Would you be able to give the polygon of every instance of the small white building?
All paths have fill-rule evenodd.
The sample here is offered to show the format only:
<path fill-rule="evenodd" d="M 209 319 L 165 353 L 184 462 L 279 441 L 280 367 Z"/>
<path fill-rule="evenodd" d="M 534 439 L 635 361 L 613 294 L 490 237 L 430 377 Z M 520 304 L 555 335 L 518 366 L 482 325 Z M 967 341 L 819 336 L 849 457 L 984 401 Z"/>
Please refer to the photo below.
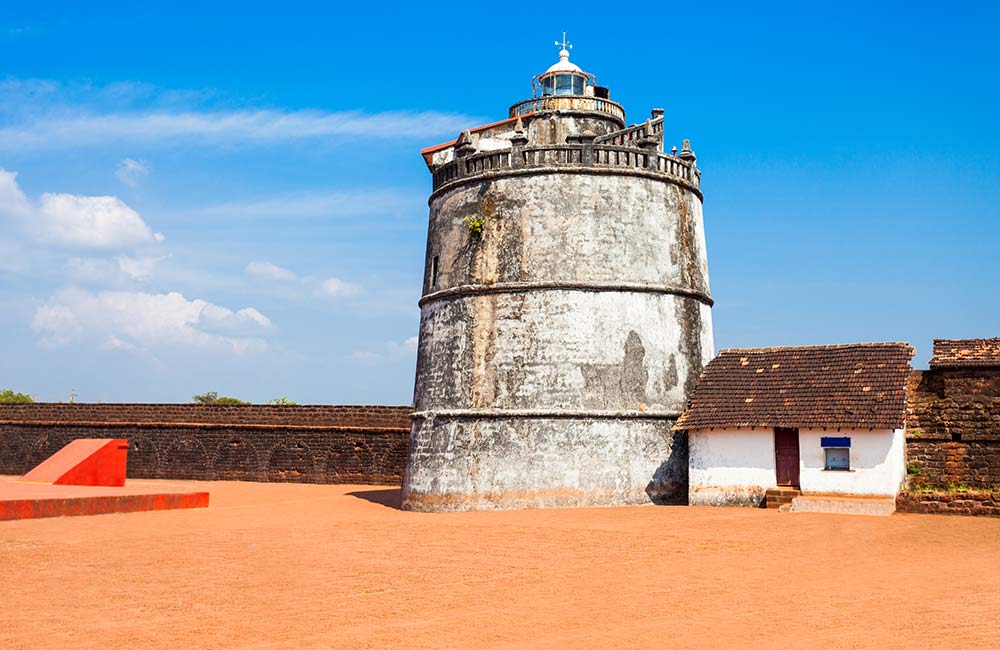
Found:
<path fill-rule="evenodd" d="M 905 390 L 913 349 L 905 343 L 865 343 L 859 344 L 724 350 L 706 366 L 691 397 L 689 407 L 674 427 L 689 432 L 689 504 L 759 506 L 769 489 L 784 487 L 797 489 L 804 495 L 895 497 L 905 480 Z"/>

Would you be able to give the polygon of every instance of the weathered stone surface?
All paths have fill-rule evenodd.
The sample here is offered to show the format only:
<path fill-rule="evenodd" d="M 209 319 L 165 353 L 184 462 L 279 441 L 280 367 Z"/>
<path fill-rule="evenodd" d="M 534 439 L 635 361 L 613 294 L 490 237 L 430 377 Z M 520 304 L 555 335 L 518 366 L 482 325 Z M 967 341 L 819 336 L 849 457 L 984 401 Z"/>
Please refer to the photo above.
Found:
<path fill-rule="evenodd" d="M 502 411 L 495 417 L 452 417 L 418 418 L 413 429 L 411 450 L 406 472 L 407 508 L 428 511 L 507 508 L 598 506 L 613 504 L 685 503 L 687 486 L 687 456 L 684 435 L 670 430 L 671 420 L 604 418 L 505 417 Z"/>
<path fill-rule="evenodd" d="M 436 176 L 431 200 L 415 393 L 415 418 L 403 491 L 403 506 L 420 510 L 602 505 L 685 501 L 687 474 L 686 437 L 669 432 L 700 372 L 713 353 L 706 246 L 695 162 L 663 157 L 659 133 L 623 146 L 603 148 L 603 164 L 588 141 L 610 131 L 606 117 L 554 111 L 535 114 L 491 131 L 473 130 L 491 157 L 468 155 L 476 163 L 454 162 L 454 152 L 438 148 L 428 162 Z M 504 154 L 503 140 L 517 142 Z"/>
<path fill-rule="evenodd" d="M 704 355 L 710 354 L 711 334 L 708 308 L 689 297 L 618 291 L 538 290 L 438 300 L 423 307 L 415 398 L 415 411 L 494 408 L 519 409 L 576 409 L 678 412 L 684 408 L 689 383 L 698 377 Z"/>
<path fill-rule="evenodd" d="M 911 487 L 948 489 L 963 487 L 985 490 L 1000 490 L 1000 368 L 990 367 L 979 368 L 944 367 L 912 373 L 908 384 L 907 439 L 908 483 Z"/>
<path fill-rule="evenodd" d="M 125 438 L 129 440 L 128 477 L 211 480 L 287 481 L 317 483 L 400 484 L 406 457 L 411 408 L 407 407 L 337 406 L 225 406 L 178 404 L 27 404 L 19 405 L 0 405 L 0 474 L 22 474 L 76 438 Z"/>
<path fill-rule="evenodd" d="M 982 492 L 978 493 L 958 492 L 922 492 L 901 492 L 896 499 L 896 512 L 931 514 L 948 514 L 970 516 L 985 516 L 1000 517 L 1000 492 Z"/>

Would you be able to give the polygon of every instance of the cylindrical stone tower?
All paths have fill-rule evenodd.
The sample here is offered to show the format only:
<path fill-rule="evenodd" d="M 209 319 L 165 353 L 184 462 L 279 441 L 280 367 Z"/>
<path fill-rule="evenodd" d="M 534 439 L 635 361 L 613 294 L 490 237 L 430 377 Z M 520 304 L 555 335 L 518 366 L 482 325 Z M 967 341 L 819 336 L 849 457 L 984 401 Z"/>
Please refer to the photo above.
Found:
<path fill-rule="evenodd" d="M 534 80 L 535 96 L 510 108 L 510 119 L 463 132 L 458 140 L 423 151 L 433 175 L 415 390 L 415 412 L 403 491 L 403 508 L 426 511 L 683 502 L 687 493 L 687 439 L 671 430 L 700 372 L 713 353 L 709 290 L 699 174 L 687 140 L 680 153 L 663 151 L 663 111 L 655 110 L 646 122 L 625 129 L 624 111 L 592 77 L 570 62 L 565 46 L 558 62 Z"/>

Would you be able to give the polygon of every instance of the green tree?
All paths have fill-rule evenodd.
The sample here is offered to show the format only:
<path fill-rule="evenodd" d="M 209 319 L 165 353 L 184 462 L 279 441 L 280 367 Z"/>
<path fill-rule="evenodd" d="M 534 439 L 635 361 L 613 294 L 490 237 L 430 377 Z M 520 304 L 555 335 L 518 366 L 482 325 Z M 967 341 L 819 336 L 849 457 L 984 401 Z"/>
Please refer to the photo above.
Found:
<path fill-rule="evenodd" d="M 225 396 L 221 397 L 215 391 L 193 396 L 193 401 L 200 404 L 223 405 L 243 405 L 250 404 L 250 402 L 243 401 L 233 397 L 229 397 Z"/>
<path fill-rule="evenodd" d="M 0 403 L 8 404 L 27 403 L 33 403 L 35 400 L 30 395 L 13 391 L 12 389 L 5 389 L 0 392 Z"/>
<path fill-rule="evenodd" d="M 283 396 L 273 398 L 266 403 L 272 405 L 298 405 L 298 403 L 289 399 Z"/>

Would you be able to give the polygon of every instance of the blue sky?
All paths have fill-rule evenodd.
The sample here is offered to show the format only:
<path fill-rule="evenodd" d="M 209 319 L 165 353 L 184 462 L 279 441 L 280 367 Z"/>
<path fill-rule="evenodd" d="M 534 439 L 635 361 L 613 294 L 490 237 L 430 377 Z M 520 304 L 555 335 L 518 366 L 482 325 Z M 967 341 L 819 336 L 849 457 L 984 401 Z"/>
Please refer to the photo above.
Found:
<path fill-rule="evenodd" d="M 184 401 L 209 389 L 259 402 L 277 396 L 313 403 L 410 403 L 430 179 L 418 149 L 453 138 L 460 129 L 503 118 L 509 105 L 530 95 L 530 78 L 557 59 L 552 43 L 565 29 L 574 43 L 573 60 L 598 77 L 637 122 L 654 106 L 666 109 L 668 143 L 690 137 L 701 166 L 717 348 L 905 339 L 917 347 L 916 367 L 926 365 L 932 338 L 1000 336 L 1000 151 L 998 53 L 994 31 L 1000 12 L 993 3 L 806 3 L 552 4 L 234 3 L 50 3 L 4 3 L 0 19 L 0 384 L 49 400 L 122 401 Z"/>

